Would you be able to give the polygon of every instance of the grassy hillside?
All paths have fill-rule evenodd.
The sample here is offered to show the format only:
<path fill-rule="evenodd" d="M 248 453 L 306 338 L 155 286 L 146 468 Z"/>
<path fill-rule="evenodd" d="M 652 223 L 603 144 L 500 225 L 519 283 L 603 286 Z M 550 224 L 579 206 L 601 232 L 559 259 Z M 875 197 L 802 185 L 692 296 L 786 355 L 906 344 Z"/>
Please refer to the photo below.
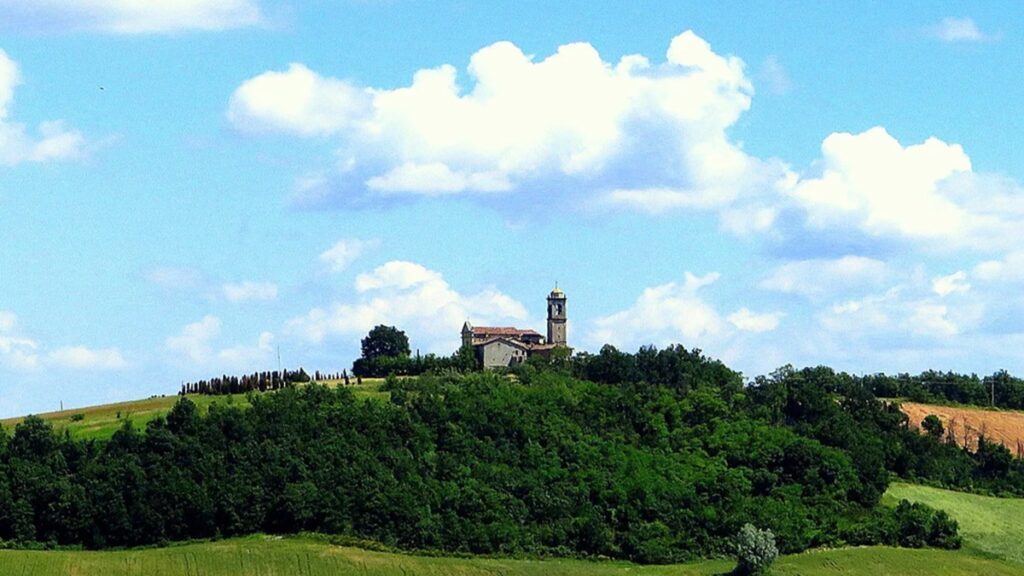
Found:
<path fill-rule="evenodd" d="M 923 503 L 946 511 L 958 521 L 966 550 L 982 553 L 1024 564 L 1024 499 L 987 497 L 909 484 L 898 483 L 892 485 L 886 494 L 886 502 L 890 504 L 902 499 Z M 1024 574 L 1024 567 L 1019 571 Z"/>
<path fill-rule="evenodd" d="M 143 574 L 147 576 L 209 575 L 313 576 L 318 575 L 404 576 L 410 574 L 429 576 L 491 576 L 497 574 L 508 576 L 689 576 L 724 574 L 732 568 L 732 562 L 725 560 L 708 561 L 686 565 L 642 566 L 618 562 L 592 562 L 569 560 L 460 559 L 411 556 L 332 546 L 313 539 L 257 537 L 156 549 L 110 552 L 46 552 L 0 551 L 0 569 L 1 573 L 40 576 L 75 574 L 79 576 L 123 576 Z M 1019 567 L 962 553 L 933 550 L 903 550 L 881 547 L 861 548 L 815 552 L 785 557 L 776 564 L 775 574 L 808 576 L 842 574 L 853 576 L 963 576 L 983 574 L 994 576 L 1020 575 L 1024 571 Z"/>
<path fill-rule="evenodd" d="M 144 427 L 147 422 L 167 413 L 180 397 L 176 395 L 168 395 L 141 400 L 117 403 L 38 414 L 38 416 L 51 423 L 57 431 L 69 430 L 74 438 L 87 439 L 109 439 L 121 425 L 124 419 L 130 419 L 138 427 Z M 244 407 L 249 405 L 245 394 L 211 396 L 194 394 L 188 396 L 204 415 L 212 404 L 218 403 Z M 348 386 L 358 397 L 384 399 L 388 398 L 388 393 L 380 390 L 383 379 L 364 379 L 363 384 Z M 25 417 L 17 417 L 0 420 L 0 426 L 10 430 Z M 341 381 L 331 380 L 322 383 L 328 386 L 338 386 Z"/>

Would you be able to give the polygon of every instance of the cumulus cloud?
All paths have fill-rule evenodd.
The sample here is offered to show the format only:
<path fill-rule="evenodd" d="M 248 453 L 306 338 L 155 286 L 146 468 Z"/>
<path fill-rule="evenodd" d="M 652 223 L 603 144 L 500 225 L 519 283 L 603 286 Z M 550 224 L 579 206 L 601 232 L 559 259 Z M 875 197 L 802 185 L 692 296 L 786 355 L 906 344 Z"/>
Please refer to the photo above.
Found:
<path fill-rule="evenodd" d="M 83 154 L 86 139 L 78 131 L 67 129 L 61 121 L 46 121 L 41 123 L 35 135 L 31 134 L 24 124 L 11 121 L 10 115 L 15 89 L 22 82 L 18 64 L 0 49 L 0 165 L 13 166 L 27 162 L 43 162 L 76 158 Z"/>
<path fill-rule="evenodd" d="M 337 303 L 327 308 L 315 308 L 305 315 L 288 321 L 286 331 L 309 342 L 318 343 L 329 337 L 362 335 L 377 324 L 397 325 L 408 333 L 412 341 L 432 352 L 449 354 L 459 346 L 459 328 L 467 320 L 477 325 L 516 323 L 526 321 L 528 314 L 525 307 L 509 296 L 491 288 L 474 294 L 464 294 L 453 289 L 440 273 L 413 262 L 392 260 L 369 272 L 358 275 L 355 281 L 357 301 L 348 303 Z"/>
<path fill-rule="evenodd" d="M 319 260 L 329 271 L 337 273 L 342 272 L 365 253 L 379 245 L 379 241 L 375 240 L 371 240 L 367 241 L 358 239 L 342 239 L 337 242 L 319 255 Z"/>
<path fill-rule="evenodd" d="M 82 346 L 61 347 L 48 353 L 48 359 L 53 363 L 62 367 L 83 370 L 118 370 L 126 367 L 127 363 L 120 350 L 116 348 L 98 349 L 92 349 Z"/>
<path fill-rule="evenodd" d="M 818 227 L 836 226 L 853 221 L 871 235 L 896 234 L 914 237 L 933 238 L 963 235 L 969 225 L 968 216 L 963 209 L 942 193 L 938 184 L 954 174 L 971 172 L 971 161 L 959 145 L 951 145 L 932 137 L 921 144 L 904 147 L 883 128 L 877 127 L 859 134 L 835 133 L 827 137 L 822 144 L 821 176 L 801 180 L 792 193 L 808 212 L 811 224 Z"/>
<path fill-rule="evenodd" d="M 995 39 L 995 36 L 984 33 L 970 17 L 947 17 L 937 24 L 925 27 L 925 33 L 946 43 L 971 42 L 985 42 Z"/>
<path fill-rule="evenodd" d="M 682 283 L 673 282 L 645 289 L 638 299 L 627 309 L 596 319 L 587 339 L 595 346 L 607 343 L 617 346 L 632 346 L 648 344 L 663 345 L 679 343 L 689 346 L 721 345 L 739 332 L 765 332 L 773 330 L 778 326 L 781 313 L 755 313 L 746 308 L 741 308 L 724 319 L 716 309 L 699 294 L 699 290 L 718 281 L 719 273 L 709 273 L 700 277 L 687 272 Z"/>
<path fill-rule="evenodd" d="M 274 336 L 268 332 L 262 332 L 254 345 L 238 345 L 230 347 L 219 348 L 214 345 L 214 341 L 220 336 L 222 329 L 222 321 L 217 316 L 207 315 L 198 321 L 186 325 L 179 334 L 166 338 L 165 348 L 178 359 L 186 362 L 195 367 L 250 370 L 264 367 L 272 360 Z"/>
<path fill-rule="evenodd" d="M 222 292 L 225 299 L 233 303 L 238 303 L 250 301 L 266 301 L 275 300 L 278 295 L 278 288 L 276 284 L 268 282 L 243 281 L 238 283 L 227 283 L 222 286 Z"/>
<path fill-rule="evenodd" d="M 875 240 L 892 239 L 928 244 L 945 249 L 1010 249 L 1015 247 L 1016 232 L 1024 223 L 1024 187 L 1012 180 L 998 175 L 973 172 L 970 159 L 961 146 L 932 137 L 919 144 L 904 146 L 880 126 L 858 134 L 834 133 L 824 140 L 817 174 L 805 176 L 795 183 L 788 195 L 794 204 L 806 212 L 808 229 L 837 237 L 853 230 Z"/>
<path fill-rule="evenodd" d="M 760 287 L 769 290 L 812 298 L 829 298 L 839 293 L 857 289 L 876 287 L 889 277 L 890 272 L 885 262 L 864 256 L 849 255 L 836 259 L 814 259 L 789 262 L 777 267 L 760 283 Z"/>
<path fill-rule="evenodd" d="M 471 55 L 466 85 L 451 64 L 417 71 L 409 85 L 394 89 L 365 87 L 348 80 L 324 77 L 301 64 L 291 64 L 285 71 L 268 71 L 242 83 L 230 98 L 227 117 L 238 129 L 249 132 L 280 132 L 303 137 L 333 136 L 340 144 L 336 189 L 347 194 L 440 194 L 513 192 L 556 180 L 594 186 L 605 203 L 653 212 L 684 208 L 714 208 L 735 203 L 788 175 L 779 162 L 763 162 L 744 153 L 725 133 L 750 106 L 753 89 L 740 59 L 715 53 L 706 41 L 689 30 L 672 39 L 663 63 L 654 63 L 640 55 L 627 55 L 615 63 L 607 61 L 588 43 L 565 44 L 549 57 L 535 58 L 509 42 L 497 42 Z M 329 196 L 322 176 L 300 186 L 321 200 Z"/>
<path fill-rule="evenodd" d="M 254 0 L 173 0 L 151 1 L 127 0 L 0 0 L 0 19 L 7 28 L 22 30 L 65 31 L 92 31 L 119 34 L 169 33 L 183 31 L 216 31 L 257 25 L 264 20 L 259 6 Z"/>
<path fill-rule="evenodd" d="M 269 71 L 247 80 L 235 90 L 230 99 L 227 115 L 230 122 L 242 131 L 259 132 L 282 132 L 305 136 L 321 136 L 334 134 L 353 127 L 367 113 L 372 102 L 369 93 L 345 81 L 322 77 L 300 63 L 292 63 L 285 72 Z"/>

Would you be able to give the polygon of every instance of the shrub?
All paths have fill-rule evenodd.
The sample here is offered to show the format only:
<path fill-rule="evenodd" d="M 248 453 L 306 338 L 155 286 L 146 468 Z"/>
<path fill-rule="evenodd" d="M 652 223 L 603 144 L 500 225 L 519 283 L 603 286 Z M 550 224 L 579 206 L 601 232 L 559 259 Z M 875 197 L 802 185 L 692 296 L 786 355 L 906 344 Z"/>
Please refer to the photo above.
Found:
<path fill-rule="evenodd" d="M 779 555 L 774 535 L 770 530 L 761 530 L 748 523 L 743 526 L 736 537 L 736 548 L 737 566 L 734 573 L 743 576 L 764 574 Z"/>
<path fill-rule="evenodd" d="M 85 419 L 85 415 L 81 413 L 77 413 L 70 416 L 70 420 L 74 422 L 79 422 Z"/>
<path fill-rule="evenodd" d="M 922 503 L 912 503 L 906 500 L 902 500 L 893 511 L 895 533 L 892 538 L 892 543 L 902 547 L 919 548 L 925 546 L 931 546 L 949 549 L 959 549 L 963 540 L 958 534 L 958 523 L 943 511 L 934 509 Z"/>

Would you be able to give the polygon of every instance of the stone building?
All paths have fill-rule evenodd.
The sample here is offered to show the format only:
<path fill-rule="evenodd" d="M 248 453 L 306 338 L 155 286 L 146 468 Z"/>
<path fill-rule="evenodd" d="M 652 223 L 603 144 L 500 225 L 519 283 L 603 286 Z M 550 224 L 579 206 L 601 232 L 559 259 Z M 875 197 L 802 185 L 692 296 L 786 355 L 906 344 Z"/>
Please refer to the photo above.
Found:
<path fill-rule="evenodd" d="M 534 354 L 547 354 L 556 347 L 568 348 L 566 296 L 562 290 L 557 287 L 547 296 L 547 338 L 534 330 L 509 327 L 474 327 L 468 321 L 463 325 L 461 333 L 463 346 L 472 346 L 484 368 L 507 367 L 524 361 Z"/>

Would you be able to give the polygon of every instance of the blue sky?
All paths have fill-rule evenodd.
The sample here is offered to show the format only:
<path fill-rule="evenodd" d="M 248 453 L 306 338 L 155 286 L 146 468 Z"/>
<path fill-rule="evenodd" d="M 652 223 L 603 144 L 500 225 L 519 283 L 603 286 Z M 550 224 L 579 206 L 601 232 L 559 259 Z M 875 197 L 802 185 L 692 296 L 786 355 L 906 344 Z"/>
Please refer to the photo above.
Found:
<path fill-rule="evenodd" d="M 152 5 L 124 0 L 0 0 L 0 416 L 175 392 L 182 380 L 277 367 L 278 349 L 285 365 L 333 371 L 349 366 L 362 335 L 376 323 L 398 324 L 422 352 L 450 353 L 462 322 L 543 328 L 544 298 L 556 281 L 569 295 L 571 344 L 595 352 L 605 341 L 630 351 L 648 343 L 695 346 L 753 377 L 784 364 L 827 365 L 854 372 L 948 369 L 985 374 L 1002 368 L 1024 374 L 1024 241 L 1023 116 L 1024 22 L 1015 3 L 866 3 L 851 5 L 666 2 L 627 3 L 561 2 L 177 0 Z"/>

